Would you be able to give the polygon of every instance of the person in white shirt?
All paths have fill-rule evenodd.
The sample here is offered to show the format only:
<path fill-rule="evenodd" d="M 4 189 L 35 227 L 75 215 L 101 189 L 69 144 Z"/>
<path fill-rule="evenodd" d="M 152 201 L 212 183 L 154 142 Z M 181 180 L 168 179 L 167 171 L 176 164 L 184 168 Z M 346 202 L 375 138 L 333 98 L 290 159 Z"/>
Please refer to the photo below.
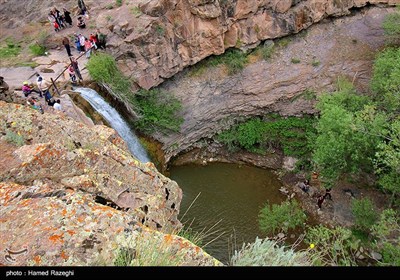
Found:
<path fill-rule="evenodd" d="M 53 106 L 55 110 L 57 110 L 62 111 L 62 107 L 60 103 L 60 99 L 57 99 Z"/>

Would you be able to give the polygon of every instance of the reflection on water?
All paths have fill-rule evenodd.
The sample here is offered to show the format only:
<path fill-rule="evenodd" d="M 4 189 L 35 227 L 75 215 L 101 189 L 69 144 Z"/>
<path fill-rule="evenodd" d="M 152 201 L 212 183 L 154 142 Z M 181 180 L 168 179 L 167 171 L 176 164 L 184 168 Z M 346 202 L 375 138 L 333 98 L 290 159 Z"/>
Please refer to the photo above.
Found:
<path fill-rule="evenodd" d="M 218 230 L 218 233 L 208 236 L 203 243 L 204 244 L 213 239 L 220 233 L 225 232 L 225 234 L 205 247 L 207 252 L 224 263 L 228 263 L 232 248 L 232 244 L 236 244 L 236 248 L 241 248 L 244 242 L 254 242 L 256 236 L 265 237 L 258 228 L 258 212 L 266 201 L 279 204 L 285 198 L 278 191 L 281 185 L 276 176 L 271 171 L 243 165 L 220 163 L 215 163 L 205 166 L 191 165 L 170 167 L 170 178 L 176 181 L 183 191 L 183 198 L 180 211 L 180 220 L 186 224 L 192 223 L 191 227 L 197 231 L 210 228 L 220 221 L 220 223 L 212 230 Z M 199 193 L 201 194 L 182 219 L 182 216 Z"/>

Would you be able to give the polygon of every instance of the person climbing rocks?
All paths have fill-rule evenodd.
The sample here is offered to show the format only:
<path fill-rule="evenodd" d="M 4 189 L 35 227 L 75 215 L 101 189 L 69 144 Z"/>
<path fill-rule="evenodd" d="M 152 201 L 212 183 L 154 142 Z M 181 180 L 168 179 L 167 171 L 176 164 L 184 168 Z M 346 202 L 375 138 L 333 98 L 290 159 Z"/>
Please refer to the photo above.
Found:
<path fill-rule="evenodd" d="M 332 201 L 331 188 L 327 188 L 325 191 L 324 197 L 327 198 Z"/>
<path fill-rule="evenodd" d="M 41 115 L 42 113 L 43 115 L 44 111 L 40 103 L 37 98 L 30 96 L 32 97 L 28 97 L 27 102 L 27 104 L 33 108 L 34 109 L 40 111 Z"/>
<path fill-rule="evenodd" d="M 325 199 L 325 196 L 324 195 L 320 195 L 319 197 L 318 195 L 317 201 L 317 205 L 319 210 L 320 210 Z"/>
<path fill-rule="evenodd" d="M 86 58 L 88 58 L 89 59 L 91 54 L 91 50 L 93 46 L 91 41 L 88 41 L 90 40 L 86 38 L 85 41 L 84 47 L 85 45 Z"/>
<path fill-rule="evenodd" d="M 28 81 L 25 81 L 23 82 L 22 91 L 25 97 L 29 97 L 27 96 L 29 95 L 33 92 L 38 93 L 40 95 L 41 95 L 40 91 L 35 90 L 32 85 L 30 85 Z"/>
<path fill-rule="evenodd" d="M 64 36 L 66 37 L 63 37 L 62 43 L 64 46 L 67 52 L 67 54 L 69 57 L 72 56 L 70 48 L 70 42 L 68 38 L 69 37 Z"/>
<path fill-rule="evenodd" d="M 98 28 L 96 32 L 97 42 L 98 40 L 97 44 L 98 48 L 102 49 L 106 49 L 106 35 L 102 33 L 101 33 L 99 29 Z"/>

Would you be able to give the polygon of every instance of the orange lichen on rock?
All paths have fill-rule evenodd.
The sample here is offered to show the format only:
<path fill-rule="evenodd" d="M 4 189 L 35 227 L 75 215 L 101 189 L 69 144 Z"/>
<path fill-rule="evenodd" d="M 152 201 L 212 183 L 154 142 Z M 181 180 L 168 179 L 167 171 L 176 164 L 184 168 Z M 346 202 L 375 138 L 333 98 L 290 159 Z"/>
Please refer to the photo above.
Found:
<path fill-rule="evenodd" d="M 50 235 L 49 240 L 52 241 L 55 245 L 57 242 L 64 243 L 63 238 L 63 234 L 61 234 L 59 235 L 55 234 L 51 236 Z"/>

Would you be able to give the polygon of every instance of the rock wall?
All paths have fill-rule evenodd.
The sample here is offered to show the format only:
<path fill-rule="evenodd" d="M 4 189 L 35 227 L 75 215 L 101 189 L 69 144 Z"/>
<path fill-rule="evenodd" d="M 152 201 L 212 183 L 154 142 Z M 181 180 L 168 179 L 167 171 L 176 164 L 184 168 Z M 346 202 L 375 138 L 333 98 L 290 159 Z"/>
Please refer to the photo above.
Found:
<path fill-rule="evenodd" d="M 230 127 L 235 122 L 253 116 L 261 116 L 269 112 L 276 112 L 284 116 L 298 116 L 317 113 L 314 107 L 318 95 L 323 92 L 334 90 L 339 77 L 343 77 L 352 82 L 361 91 L 368 89 L 375 53 L 384 46 L 385 42 L 381 25 L 386 14 L 395 10 L 390 8 L 369 8 L 361 11 L 352 16 L 331 20 L 312 26 L 300 34 L 269 42 L 275 45 L 272 57 L 266 60 L 256 54 L 248 56 L 250 63 L 237 74 L 229 75 L 225 66 L 202 68 L 197 67 L 181 72 L 160 86 L 161 89 L 172 93 L 182 101 L 184 122 L 179 133 L 155 136 L 164 146 L 166 161 L 183 151 L 188 151 L 194 147 L 201 148 L 211 144 L 210 139 L 218 132 Z M 216 157 L 215 153 L 211 153 L 210 157 Z"/>
<path fill-rule="evenodd" d="M 224 1 L 214 0 L 176 0 L 170 1 L 159 0 L 155 1 L 137 1 L 137 6 L 122 7 L 105 12 L 97 18 L 96 26 L 107 26 L 111 32 L 108 45 L 125 73 L 130 75 L 137 82 L 140 87 L 148 89 L 157 85 L 179 72 L 186 67 L 194 64 L 209 56 L 222 54 L 227 48 L 234 47 L 244 49 L 254 48 L 263 40 L 276 38 L 296 33 L 325 18 L 349 15 L 351 10 L 371 4 L 397 4 L 399 0 L 376 1 L 358 0 L 279 0 L 228 0 Z"/>
<path fill-rule="evenodd" d="M 0 162 L 0 235 L 2 239 L 0 247 L 0 263 L 7 265 L 111 265 L 121 248 L 137 249 L 138 243 L 151 242 L 155 248 L 161 248 L 166 241 L 166 248 L 178 251 L 181 257 L 180 264 L 193 265 L 213 265 L 219 263 L 189 241 L 170 234 L 178 232 L 181 225 L 177 218 L 183 193 L 176 183 L 163 176 L 151 163 L 143 164 L 130 155 L 126 145 L 113 129 L 103 126 L 95 126 L 89 127 L 72 119 L 61 113 L 49 112 L 42 114 L 24 105 L 0 102 L 0 152 L 2 156 Z M 25 253 L 17 254 L 21 249 Z"/>

